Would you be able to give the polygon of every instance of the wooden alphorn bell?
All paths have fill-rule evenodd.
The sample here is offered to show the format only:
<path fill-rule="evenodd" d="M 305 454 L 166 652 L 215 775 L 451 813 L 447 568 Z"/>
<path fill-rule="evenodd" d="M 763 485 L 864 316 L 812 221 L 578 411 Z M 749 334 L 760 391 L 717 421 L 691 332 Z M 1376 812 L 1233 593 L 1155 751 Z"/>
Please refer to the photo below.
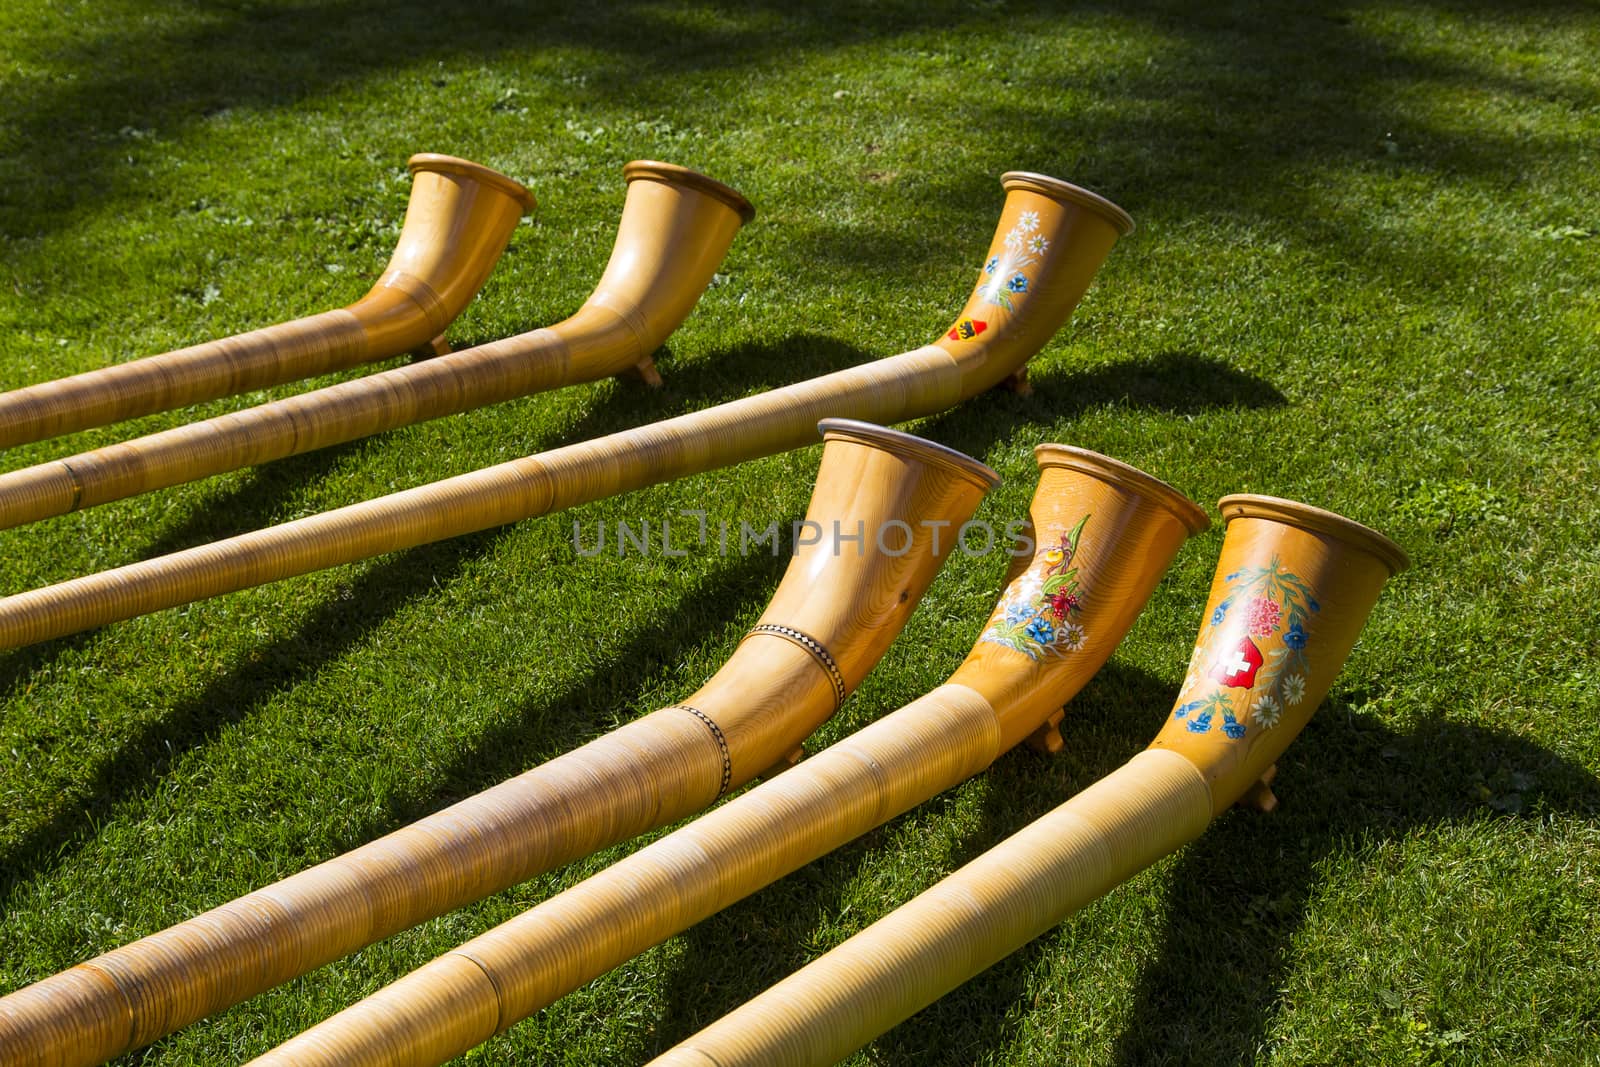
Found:
<path fill-rule="evenodd" d="M 0 449 L 386 359 L 433 343 L 444 351 L 442 334 L 484 285 L 522 215 L 534 208 L 534 198 L 522 185 L 487 167 L 450 156 L 427 153 L 409 159 L 413 186 L 398 243 L 386 270 L 365 296 L 347 307 L 158 355 L 0 393 Z"/>
<path fill-rule="evenodd" d="M 1132 222 L 1120 208 L 1093 193 L 1042 175 L 1012 172 L 1002 178 L 1007 194 L 1000 224 L 972 295 L 953 326 L 937 342 L 901 355 L 699 411 L 156 558 L 0 599 L 0 648 L 17 647 L 193 601 L 496 526 L 801 446 L 808 442 L 818 419 L 836 417 L 890 423 L 938 413 L 1015 375 L 1064 323 L 1118 237 L 1131 231 Z"/>
<path fill-rule="evenodd" d="M 897 431 L 843 421 L 826 423 L 823 458 L 805 521 L 823 537 L 797 539 L 796 553 L 768 608 L 723 668 L 683 703 L 652 713 L 568 753 L 356 850 L 0 998 L 0 1064 L 58 1067 L 99 1063 L 406 928 L 703 808 L 778 764 L 839 707 L 899 633 L 954 543 L 946 530 L 960 528 L 998 478 L 988 467 L 962 454 Z"/>
<path fill-rule="evenodd" d="M 318 449 L 403 426 L 547 390 L 631 371 L 659 384 L 651 355 L 683 321 L 708 285 L 741 225 L 752 218 L 755 210 L 737 191 L 687 168 L 651 161 L 635 161 L 623 168 L 629 189 L 611 258 L 597 288 L 575 315 L 553 326 L 13 472 L 0 474 L 0 528 L 7 528 L 228 471 Z"/>
<path fill-rule="evenodd" d="M 1404 551 L 1377 532 L 1328 511 L 1270 497 L 1237 495 L 1219 504 L 1228 526 L 1199 640 L 1173 712 L 1148 750 L 857 935 L 653 1061 L 662 1067 L 796 1067 L 836 1062 L 1204 831 L 1213 818 L 1238 801 L 1264 801 L 1262 780 L 1314 712 L 1346 659 L 1386 580 L 1408 564 Z"/>
<path fill-rule="evenodd" d="M 1134 468 L 1085 450 L 1046 444 L 1035 451 L 1042 475 L 1030 509 L 1031 545 L 1023 545 L 1024 570 L 1012 578 L 972 652 L 946 684 L 701 818 L 445 955 L 259 1058 L 254 1066 L 424 1067 L 459 1055 L 613 967 L 989 766 L 998 756 L 1041 729 L 1110 657 L 1186 537 L 1209 526 L 1203 511 L 1171 488 Z"/>

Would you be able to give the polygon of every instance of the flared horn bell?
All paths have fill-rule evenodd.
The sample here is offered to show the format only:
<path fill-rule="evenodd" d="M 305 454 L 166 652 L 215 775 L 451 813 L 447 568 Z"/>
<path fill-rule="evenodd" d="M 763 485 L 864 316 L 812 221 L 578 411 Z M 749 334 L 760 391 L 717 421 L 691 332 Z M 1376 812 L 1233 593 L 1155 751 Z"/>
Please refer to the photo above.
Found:
<path fill-rule="evenodd" d="M 1006 322 L 967 339 L 951 338 L 896 356 L 649 425 L 483 469 L 283 524 L 0 599 L 0 648 L 16 647 L 201 599 L 504 524 L 805 445 L 820 418 L 852 418 L 886 424 L 936 414 L 1015 373 L 1071 312 L 1125 224 L 1126 216 L 1110 202 L 1063 182 L 1011 175 L 998 247 L 1006 247 L 1009 234 L 1038 222 L 1028 234 L 1047 238 L 1049 257 L 1017 269 L 1034 272 L 1024 292 L 1012 292 Z M 992 274 L 982 268 L 970 309 L 992 285 Z"/>
<path fill-rule="evenodd" d="M 1042 476 L 1030 510 L 1038 541 L 1020 546 L 1028 565 L 1009 585 L 970 655 L 947 684 L 568 890 L 450 952 L 255 1061 L 301 1067 L 421 1067 L 459 1054 L 634 955 L 983 769 L 1081 688 L 1116 647 L 1186 536 L 1208 525 L 1203 511 L 1165 484 L 1123 463 L 1079 449 L 1050 445 L 1036 450 Z M 763 621 L 791 632 L 800 619 L 815 633 L 849 631 L 883 641 L 895 628 L 876 621 L 895 608 L 896 581 L 850 583 L 878 593 L 852 600 L 836 582 L 805 580 L 813 567 L 822 579 L 821 556 L 789 575 Z M 847 680 L 861 669 L 842 655 L 836 659 Z M 737 690 L 729 690 L 717 706 L 738 708 Z M 850 508 L 824 508 L 822 514 L 850 513 Z M 866 650 L 863 641 L 838 643 Z"/>
<path fill-rule="evenodd" d="M 720 671 L 686 701 L 643 717 L 572 751 L 363 847 L 0 999 L 0 1061 L 8 1065 L 88 1065 L 105 1060 L 418 923 L 701 809 L 784 759 L 835 710 L 901 629 L 954 544 L 947 532 L 967 521 L 998 476 L 976 460 L 903 433 L 860 424 L 828 423 L 817 483 L 802 529 L 822 536 L 803 536 L 768 611 Z M 457 1025 L 476 1028 L 483 1018 L 482 971 L 449 987 L 461 1010 Z M 913 535 L 881 546 L 874 532 L 889 525 Z M 865 529 L 864 541 L 834 538 L 835 524 L 848 536 Z"/>
<path fill-rule="evenodd" d="M 1028 172 L 1007 172 L 1001 179 L 1007 194 L 999 225 L 967 305 L 939 343 L 953 358 L 960 370 L 962 396 L 970 396 L 1018 374 L 1030 358 L 1054 336 L 1087 289 L 1117 239 L 1133 232 L 1134 222 L 1119 206 L 1091 191 L 1045 175 Z"/>
<path fill-rule="evenodd" d="M 1193 663 L 1171 718 L 1153 745 L 1130 762 L 849 940 L 652 1062 L 675 1067 L 796 1067 L 836 1062 L 1168 853 L 1200 835 L 1216 813 L 1243 797 L 1304 725 L 1347 656 L 1386 579 L 1407 564 L 1403 550 L 1372 530 L 1330 512 L 1268 497 L 1234 496 L 1221 501 L 1229 525 Z"/>
<path fill-rule="evenodd" d="M 410 159 L 413 187 L 399 241 L 388 268 L 369 292 L 349 307 L 170 352 L 15 390 L 0 394 L 0 449 L 287 382 L 398 355 L 438 338 L 479 291 L 504 249 L 520 217 L 535 206 L 532 195 L 518 183 L 484 166 L 447 156 L 422 153 Z"/>
<path fill-rule="evenodd" d="M 740 227 L 755 218 L 755 208 L 738 192 L 687 167 L 640 159 L 624 166 L 629 196 L 610 261 L 587 307 L 609 309 L 633 329 L 639 361 L 647 359 L 686 318 L 712 279 Z"/>
<path fill-rule="evenodd" d="M 1210 527 L 1205 513 L 1188 498 L 1152 476 L 1109 457 L 1071 446 L 1048 444 L 1034 450 L 1041 474 L 1026 533 L 1034 545 L 1020 572 L 1013 575 L 974 649 L 949 681 L 980 693 L 995 712 L 1002 752 L 1041 728 L 1105 663 L 1126 634 L 1185 539 Z"/>
<path fill-rule="evenodd" d="M 837 710 L 897 637 L 955 542 L 951 532 L 963 526 L 999 478 L 990 468 L 957 451 L 905 433 L 854 420 L 830 419 L 820 422 L 826 444 L 816 487 L 801 528 L 801 543 L 769 605 L 736 653 L 686 704 L 712 720 L 729 745 L 726 778 L 719 793 L 740 786 L 791 756 L 803 739 Z M 774 693 L 769 709 L 752 694 Z"/>
<path fill-rule="evenodd" d="M 0 528 L 10 527 L 232 470 L 314 450 L 407 425 L 554 388 L 634 370 L 656 382 L 652 353 L 682 322 L 711 281 L 740 226 L 755 211 L 738 192 L 699 173 L 669 164 L 640 161 L 623 168 L 629 189 L 612 255 L 598 288 L 572 318 L 546 328 L 20 470 L 0 474 Z M 454 212 L 415 210 L 420 219 L 402 235 L 402 247 L 417 250 L 395 261 L 437 275 L 443 265 L 427 261 L 423 253 L 449 244 L 431 229 L 451 217 L 465 233 L 488 233 L 472 212 L 487 212 L 495 202 L 479 197 Z M 407 307 L 405 292 L 420 291 L 413 275 L 393 268 L 379 287 L 395 315 Z M 458 185 L 444 184 L 439 195 L 456 203 L 466 197 Z"/>
<path fill-rule="evenodd" d="M 412 156 L 407 167 L 413 177 L 413 189 L 397 244 L 384 272 L 367 295 L 348 309 L 362 322 L 368 351 L 393 354 L 415 349 L 439 337 L 484 286 L 521 217 L 535 207 L 533 196 L 520 184 L 487 167 L 446 155 L 422 153 Z"/>
<path fill-rule="evenodd" d="M 1217 815 L 1250 792 L 1310 718 L 1344 664 L 1385 582 L 1409 564 L 1405 552 L 1387 537 L 1339 515 L 1301 503 L 1266 496 L 1233 495 L 1218 503 L 1228 526 L 1205 617 L 1172 717 L 1150 748 L 1180 754 L 1204 774 Z"/>

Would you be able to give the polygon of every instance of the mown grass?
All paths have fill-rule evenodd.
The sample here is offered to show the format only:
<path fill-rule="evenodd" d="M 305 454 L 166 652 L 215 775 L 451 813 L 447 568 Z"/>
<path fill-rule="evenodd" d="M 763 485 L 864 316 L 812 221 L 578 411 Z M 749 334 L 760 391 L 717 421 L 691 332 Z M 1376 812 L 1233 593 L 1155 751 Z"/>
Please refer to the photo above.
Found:
<path fill-rule="evenodd" d="M 1427 0 L 1338 6 L 1119 4 L 557 5 L 233 1 L 203 5 L 16 0 L 0 11 L 0 387 L 11 387 L 347 303 L 380 271 L 406 201 L 405 157 L 426 149 L 473 157 L 530 182 L 541 205 L 452 335 L 459 347 L 570 315 L 601 273 L 631 157 L 679 161 L 737 185 L 762 210 L 662 359 L 663 392 L 615 381 L 533 398 L 0 535 L 0 589 L 11 592 L 323 509 L 918 346 L 941 330 L 964 296 L 996 220 L 1001 170 L 1038 169 L 1105 191 L 1139 219 L 1072 321 L 1035 362 L 1033 397 L 992 394 L 915 428 L 986 459 L 1007 477 L 980 514 L 1003 523 L 1027 505 L 1033 443 L 1054 439 L 1099 449 L 1154 472 L 1202 502 L 1242 489 L 1300 498 L 1379 526 L 1410 549 L 1416 566 L 1391 584 L 1326 705 L 1283 762 L 1274 815 L 1229 814 L 1209 834 L 861 1052 L 859 1063 L 1600 1062 L 1600 668 L 1600 509 L 1593 490 L 1600 437 L 1600 14 L 1588 3 Z M 690 505 L 759 526 L 804 510 L 816 448 L 0 656 L 0 989 L 9 990 L 355 845 L 688 693 L 726 657 L 777 581 L 779 561 L 698 554 L 673 562 L 576 556 L 569 521 L 657 519 Z M 472 1062 L 628 1063 L 648 1059 L 1124 761 L 1156 731 L 1181 678 L 1221 535 L 1188 545 L 1121 651 L 1071 708 L 1063 757 L 1013 753 L 991 771 L 612 973 L 472 1054 Z M 130 1062 L 210 1065 L 256 1053 L 629 850 L 622 847 L 411 931 L 167 1039 Z M 1002 560 L 954 558 L 895 647 L 818 743 L 837 738 L 940 682 L 972 641 L 998 586 Z M 10 468 L 188 419 L 188 411 L 12 451 Z"/>

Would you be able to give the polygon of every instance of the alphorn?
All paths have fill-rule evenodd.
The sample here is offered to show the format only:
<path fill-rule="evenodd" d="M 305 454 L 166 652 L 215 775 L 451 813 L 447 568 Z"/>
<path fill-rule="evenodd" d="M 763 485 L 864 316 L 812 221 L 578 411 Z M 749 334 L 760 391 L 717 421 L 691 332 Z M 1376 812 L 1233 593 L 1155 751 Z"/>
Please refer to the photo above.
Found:
<path fill-rule="evenodd" d="M 1061 708 L 1100 667 L 1120 642 L 1186 537 L 1210 525 L 1201 509 L 1164 484 L 1129 466 L 1085 450 L 1046 444 L 1035 451 L 1042 475 L 1030 509 L 1029 540 L 1020 557 L 1025 568 L 1010 581 L 974 648 L 946 684 L 710 813 L 423 967 L 254 1061 L 255 1066 L 424 1067 L 457 1056 L 622 962 L 978 772 L 1026 737 L 1054 731 Z"/>
<path fill-rule="evenodd" d="M 498 465 L 220 541 L 0 599 L 0 649 L 22 646 L 162 609 L 484 529 L 802 446 L 821 418 L 842 417 L 887 424 L 940 412 L 1015 375 L 1064 323 L 1118 237 L 1130 231 L 1133 223 L 1122 210 L 1096 194 L 1042 175 L 1013 172 L 1002 177 L 1007 194 L 1000 224 L 975 290 L 955 323 L 938 342 L 894 357 L 619 433 Z"/>
<path fill-rule="evenodd" d="M 649 714 L 598 739 L 374 842 L 0 999 L 0 1064 L 60 1067 L 98 1063 L 415 924 L 701 809 L 785 760 L 814 728 L 833 714 L 898 634 L 954 543 L 942 530 L 960 528 L 998 478 L 989 468 L 962 454 L 900 432 L 854 423 L 829 421 L 821 465 L 805 522 L 822 537 L 796 537 L 797 550 L 767 610 L 722 669 L 684 702 Z"/>
<path fill-rule="evenodd" d="M 521 184 L 482 165 L 444 155 L 426 153 L 413 156 L 408 163 L 414 182 L 398 243 L 386 270 L 365 296 L 347 307 L 159 355 L 0 393 L 0 449 L 393 357 L 436 341 L 442 351 L 442 334 L 483 286 L 522 215 L 535 207 L 533 197 Z"/>
<path fill-rule="evenodd" d="M 1346 659 L 1386 580 L 1408 564 L 1404 551 L 1376 532 L 1333 513 L 1272 497 L 1236 495 L 1219 503 L 1228 525 L 1203 627 L 1175 707 L 1153 744 L 1119 769 L 866 929 L 652 1062 L 663 1067 L 795 1067 L 836 1062 L 1159 859 L 1198 837 L 1216 816 L 1243 799 L 1271 808 L 1270 780 L 1276 760 L 1309 719 Z"/>
<path fill-rule="evenodd" d="M 635 161 L 623 168 L 628 190 L 614 250 L 597 289 L 575 315 L 557 325 L 62 459 L 0 475 L 0 529 L 360 438 L 387 430 L 567 385 L 636 370 L 649 381 L 658 381 L 650 356 L 686 317 L 710 281 L 741 225 L 753 218 L 754 208 L 737 191 L 689 169 L 652 161 Z"/>

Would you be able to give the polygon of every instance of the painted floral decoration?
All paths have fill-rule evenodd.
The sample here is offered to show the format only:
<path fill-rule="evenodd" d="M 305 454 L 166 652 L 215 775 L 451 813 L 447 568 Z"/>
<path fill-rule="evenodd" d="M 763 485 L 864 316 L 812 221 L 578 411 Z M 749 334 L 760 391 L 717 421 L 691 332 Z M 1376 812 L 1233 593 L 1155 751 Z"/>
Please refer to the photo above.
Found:
<path fill-rule="evenodd" d="M 1299 577 L 1283 568 L 1275 556 L 1268 565 L 1240 570 L 1225 576 L 1228 588 L 1211 615 L 1208 630 L 1194 652 L 1180 698 L 1199 688 L 1211 690 L 1181 703 L 1173 713 L 1194 733 L 1208 733 L 1219 720 L 1223 733 L 1232 740 L 1244 737 L 1247 728 L 1235 714 L 1234 690 L 1240 690 L 1251 721 L 1263 730 L 1275 727 L 1285 711 L 1305 701 L 1309 664 L 1304 652 L 1310 640 L 1305 623 L 1321 609 L 1309 586 Z"/>
<path fill-rule="evenodd" d="M 1088 516 L 1084 515 L 1072 529 L 1038 554 L 1032 567 L 1012 583 L 999 610 L 981 639 L 1019 651 L 1036 660 L 1048 655 L 1058 656 L 1081 649 L 1086 638 L 1085 628 L 1075 619 L 1083 603 L 1078 571 L 1072 564 Z"/>
<path fill-rule="evenodd" d="M 1050 246 L 1050 240 L 1039 232 L 1040 219 L 1038 210 L 1022 211 L 1016 223 L 1004 237 L 1005 252 L 991 257 L 986 263 L 978 287 L 978 293 L 991 304 L 1009 311 L 1015 311 L 1014 297 L 1029 293 L 1034 282 L 1025 269 L 1038 263 Z"/>

